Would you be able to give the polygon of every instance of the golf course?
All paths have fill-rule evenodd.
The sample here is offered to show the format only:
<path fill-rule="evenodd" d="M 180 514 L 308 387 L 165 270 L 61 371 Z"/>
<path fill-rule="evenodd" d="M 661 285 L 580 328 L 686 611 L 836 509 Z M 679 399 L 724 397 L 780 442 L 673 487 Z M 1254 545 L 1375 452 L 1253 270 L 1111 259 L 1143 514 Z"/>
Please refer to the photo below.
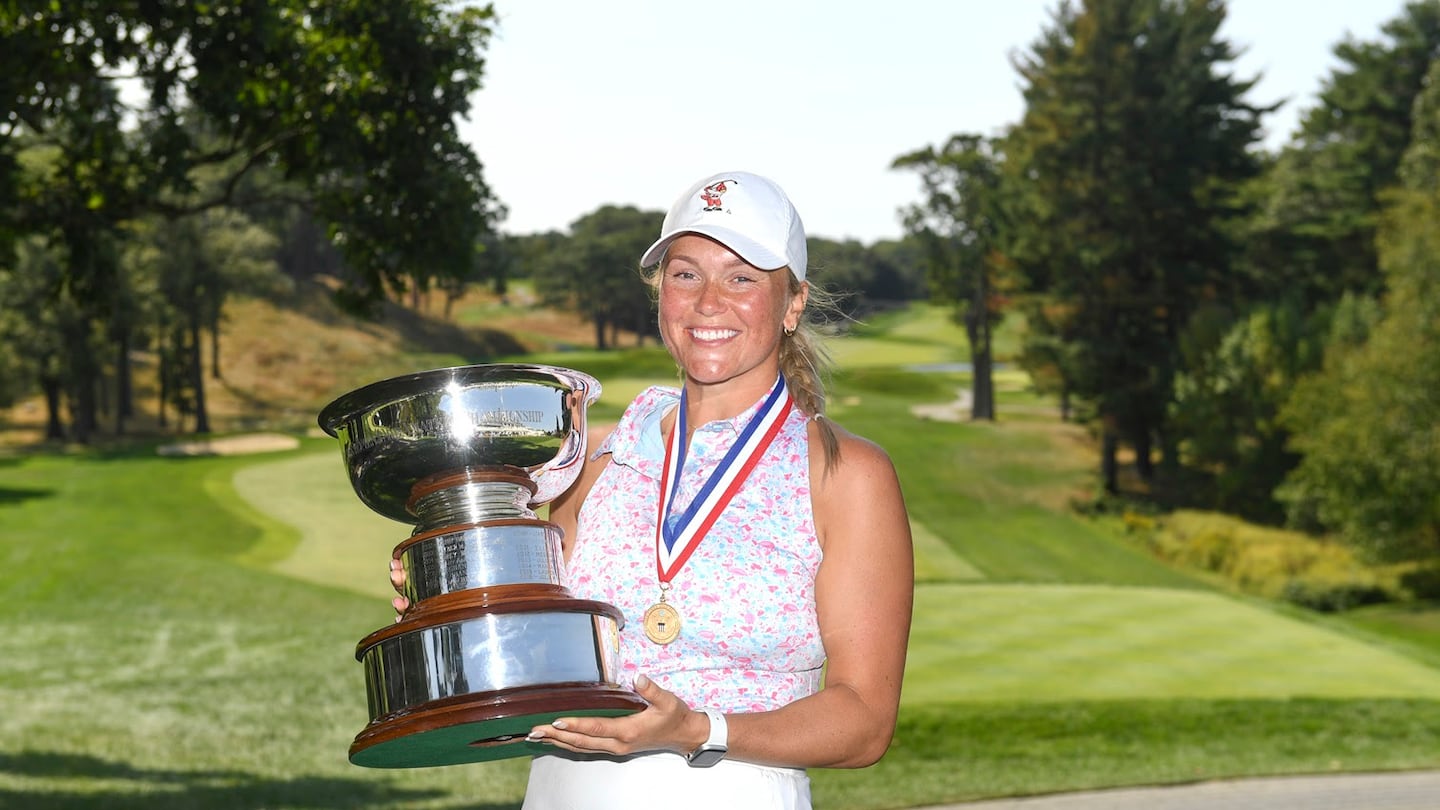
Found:
<path fill-rule="evenodd" d="M 963 333 L 936 306 L 912 305 L 835 339 L 831 417 L 888 449 L 900 473 L 915 538 L 916 600 L 899 726 L 888 755 L 868 770 L 812 772 L 816 808 L 831 810 L 895 808 L 1111 786 L 1173 783 L 1256 775 L 1440 768 L 1440 648 L 1437 612 L 1393 606 L 1326 615 L 1249 596 L 1151 557 L 1114 519 L 1076 510 L 1094 489 L 1095 450 L 1085 427 L 1060 420 L 1058 406 L 1007 365 L 997 375 L 999 420 L 973 424 L 958 403 L 969 384 Z M 230 454 L 163 454 L 160 440 L 0 455 L 0 808 L 258 810 L 262 808 L 519 808 L 527 773 L 524 759 L 419 770 L 371 770 L 350 765 L 346 748 L 367 720 L 364 675 L 354 656 L 357 641 L 393 620 L 386 559 L 410 529 L 367 510 L 349 487 L 335 441 L 308 429 L 320 404 L 375 377 L 361 367 L 296 401 L 296 423 L 272 428 L 292 440 L 286 449 Z M 675 379 L 663 349 L 650 346 L 602 352 L 575 349 L 481 358 L 431 353 L 386 359 L 395 372 L 470 362 L 542 362 L 586 370 L 605 385 L 590 420 L 612 422 L 642 387 Z"/>

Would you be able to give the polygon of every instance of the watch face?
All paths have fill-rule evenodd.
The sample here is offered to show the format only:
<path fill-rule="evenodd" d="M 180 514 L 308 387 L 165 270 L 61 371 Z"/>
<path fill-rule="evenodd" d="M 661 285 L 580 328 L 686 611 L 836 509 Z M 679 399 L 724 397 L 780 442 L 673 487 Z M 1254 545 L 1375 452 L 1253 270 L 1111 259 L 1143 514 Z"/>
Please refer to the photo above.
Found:
<path fill-rule="evenodd" d="M 688 759 L 688 764 L 693 767 L 710 767 L 722 760 L 727 752 L 727 748 L 722 746 L 707 746 L 702 747 L 690 755 Z"/>

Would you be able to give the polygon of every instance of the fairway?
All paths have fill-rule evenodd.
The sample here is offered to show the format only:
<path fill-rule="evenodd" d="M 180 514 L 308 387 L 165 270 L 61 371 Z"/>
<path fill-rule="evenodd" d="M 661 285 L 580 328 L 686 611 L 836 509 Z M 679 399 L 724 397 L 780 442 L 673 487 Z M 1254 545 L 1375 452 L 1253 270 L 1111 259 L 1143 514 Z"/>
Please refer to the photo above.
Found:
<path fill-rule="evenodd" d="M 1440 698 L 1440 671 L 1342 635 L 1218 594 L 1199 591 L 1099 586 L 1004 585 L 920 585 L 903 698 L 907 704 L 965 701 L 1038 702 L 1162 698 Z"/>
<path fill-rule="evenodd" d="M 905 689 L 905 702 L 1105 700 L 1119 698 L 1440 698 L 1440 672 L 1404 657 L 1221 594 L 1189 589 L 1092 585 L 972 584 L 984 575 L 922 525 L 916 524 L 917 571 L 922 584 L 918 589 Z M 233 479 L 238 493 L 266 515 L 296 527 L 300 536 L 291 553 L 273 563 L 273 570 L 306 581 L 386 598 L 391 595 L 385 567 L 392 547 L 408 536 L 408 527 L 366 510 L 352 494 L 337 452 L 305 454 L 243 468 Z"/>

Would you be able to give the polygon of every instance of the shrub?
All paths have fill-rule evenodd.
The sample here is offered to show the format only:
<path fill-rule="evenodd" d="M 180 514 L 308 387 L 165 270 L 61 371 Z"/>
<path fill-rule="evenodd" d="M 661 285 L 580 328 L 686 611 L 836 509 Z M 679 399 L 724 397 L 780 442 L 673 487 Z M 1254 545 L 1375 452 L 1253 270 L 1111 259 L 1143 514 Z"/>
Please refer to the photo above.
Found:
<path fill-rule="evenodd" d="M 1395 600 L 1405 597 L 1394 573 L 1366 567 L 1347 547 L 1291 531 L 1259 527 L 1222 514 L 1182 511 L 1168 516 L 1147 535 L 1147 545 L 1158 557 L 1183 566 L 1215 572 L 1242 591 L 1271 599 L 1280 599 L 1315 610 L 1336 611 L 1372 603 Z M 1404 584 L 1411 594 L 1431 587 L 1440 592 L 1440 569 L 1435 570 L 1432 583 L 1416 572 L 1409 575 L 1417 585 Z M 1126 527 L 1139 534 L 1140 524 L 1127 521 Z"/>
<path fill-rule="evenodd" d="M 1440 600 L 1440 563 L 1416 564 L 1399 574 L 1399 583 L 1413 599 L 1422 600 Z"/>

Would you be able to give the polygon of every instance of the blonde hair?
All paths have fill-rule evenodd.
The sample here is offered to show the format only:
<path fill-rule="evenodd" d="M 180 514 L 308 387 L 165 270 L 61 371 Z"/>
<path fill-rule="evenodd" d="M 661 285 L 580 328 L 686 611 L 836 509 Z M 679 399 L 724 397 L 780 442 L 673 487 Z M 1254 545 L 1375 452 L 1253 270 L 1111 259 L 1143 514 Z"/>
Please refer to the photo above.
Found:
<path fill-rule="evenodd" d="M 814 421 L 819 431 L 827 470 L 838 461 L 840 454 L 839 439 L 834 426 L 826 417 L 827 390 L 826 383 L 833 369 L 833 364 L 819 329 L 822 314 L 838 310 L 831 295 L 810 281 L 806 303 L 796 328 L 782 333 L 779 354 L 780 371 L 798 407 Z M 641 270 L 642 277 L 657 298 L 668 256 L 662 256 L 661 262 Z M 799 295 L 803 284 L 789 268 L 784 268 L 788 283 L 787 288 L 789 296 Z"/>

